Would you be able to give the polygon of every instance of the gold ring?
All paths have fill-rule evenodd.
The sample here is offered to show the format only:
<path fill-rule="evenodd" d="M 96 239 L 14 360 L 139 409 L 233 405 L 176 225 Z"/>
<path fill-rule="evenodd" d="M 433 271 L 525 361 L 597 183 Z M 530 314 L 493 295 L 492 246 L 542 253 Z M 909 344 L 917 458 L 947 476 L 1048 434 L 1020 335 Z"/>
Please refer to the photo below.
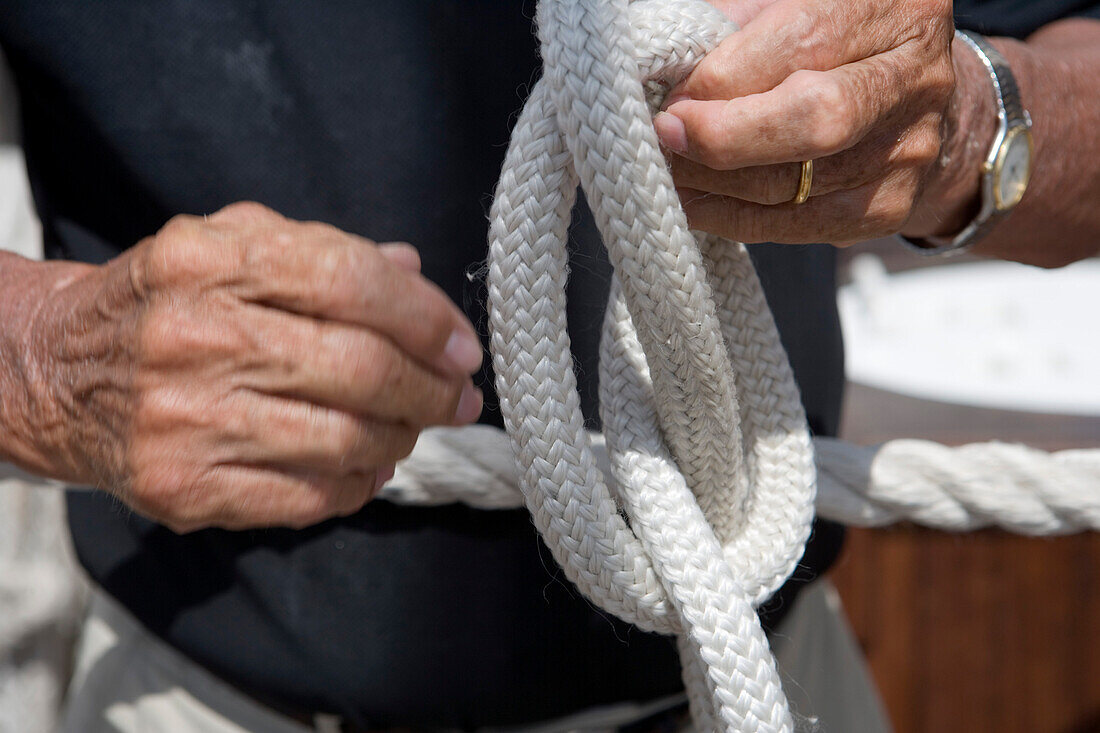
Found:
<path fill-rule="evenodd" d="M 801 170 L 797 193 L 792 202 L 797 205 L 802 204 L 808 200 L 812 186 L 813 172 L 813 159 L 801 162 Z"/>

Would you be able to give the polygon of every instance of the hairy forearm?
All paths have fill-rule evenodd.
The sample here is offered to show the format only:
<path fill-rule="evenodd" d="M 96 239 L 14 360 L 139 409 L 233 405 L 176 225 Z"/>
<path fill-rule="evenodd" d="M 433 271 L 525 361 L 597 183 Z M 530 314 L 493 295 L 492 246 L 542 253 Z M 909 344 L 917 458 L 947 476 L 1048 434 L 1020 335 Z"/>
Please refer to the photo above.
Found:
<path fill-rule="evenodd" d="M 31 357 L 43 335 L 36 332 L 34 325 L 43 308 L 49 307 L 52 293 L 68 284 L 88 270 L 90 266 L 64 262 L 36 262 L 13 254 L 0 252 L 0 459 L 40 474 L 63 478 L 65 471 L 59 471 L 59 456 L 54 455 L 48 435 L 50 421 L 46 414 L 49 410 L 40 398 L 49 392 L 44 383 L 49 377 L 39 359 Z"/>
<path fill-rule="evenodd" d="M 1027 192 L 1017 208 L 972 249 L 974 253 L 1046 267 L 1057 267 L 1100 252 L 1100 90 L 1100 21 L 1071 19 L 1049 24 L 1025 41 L 1002 38 L 990 39 L 1012 65 L 1025 105 L 1032 115 L 1035 152 L 1032 177 Z M 991 144 L 997 126 L 990 79 L 973 52 L 956 42 L 954 50 L 958 90 L 949 119 L 950 128 L 943 163 L 952 170 L 942 191 L 928 193 L 940 197 L 942 215 L 932 228 L 913 222 L 917 227 L 943 235 L 958 231 L 977 210 L 981 165 Z"/>

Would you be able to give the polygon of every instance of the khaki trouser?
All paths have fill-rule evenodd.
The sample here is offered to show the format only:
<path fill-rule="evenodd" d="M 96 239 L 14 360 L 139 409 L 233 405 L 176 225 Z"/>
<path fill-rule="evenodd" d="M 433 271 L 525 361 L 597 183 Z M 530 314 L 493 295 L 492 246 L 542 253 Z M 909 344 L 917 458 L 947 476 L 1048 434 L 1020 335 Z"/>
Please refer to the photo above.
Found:
<path fill-rule="evenodd" d="M 100 591 L 93 599 L 80 644 L 76 670 L 61 731 L 65 733 L 297 733 L 339 731 L 339 720 L 320 715 L 313 727 L 291 720 L 243 695 L 153 636 L 114 601 Z M 878 733 L 890 730 L 851 633 L 843 619 L 835 590 L 824 580 L 805 590 L 772 640 L 799 730 L 843 733 Z M 584 711 L 570 718 L 523 728 L 525 732 L 608 731 L 632 721 L 642 719 L 677 702 L 674 697 L 643 706 L 628 704 Z"/>

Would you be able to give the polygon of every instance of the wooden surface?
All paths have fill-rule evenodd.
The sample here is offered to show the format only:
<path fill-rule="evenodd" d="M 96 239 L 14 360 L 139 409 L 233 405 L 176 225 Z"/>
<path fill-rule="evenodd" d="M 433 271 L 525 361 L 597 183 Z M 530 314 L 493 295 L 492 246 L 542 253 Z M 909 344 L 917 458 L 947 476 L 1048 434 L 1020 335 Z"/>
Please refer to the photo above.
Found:
<path fill-rule="evenodd" d="M 1028 539 L 991 531 L 957 536 L 905 526 L 886 530 L 851 530 L 840 561 L 832 574 L 898 733 L 1016 731 L 1031 733 L 1084 733 L 1100 729 L 1100 534 L 1050 539 Z M 896 437 L 925 437 L 953 444 L 997 437 L 1051 449 L 1100 446 L 1100 419 L 1034 415 L 960 407 L 916 400 L 851 384 L 846 398 L 844 436 L 856 442 L 872 443 Z"/>

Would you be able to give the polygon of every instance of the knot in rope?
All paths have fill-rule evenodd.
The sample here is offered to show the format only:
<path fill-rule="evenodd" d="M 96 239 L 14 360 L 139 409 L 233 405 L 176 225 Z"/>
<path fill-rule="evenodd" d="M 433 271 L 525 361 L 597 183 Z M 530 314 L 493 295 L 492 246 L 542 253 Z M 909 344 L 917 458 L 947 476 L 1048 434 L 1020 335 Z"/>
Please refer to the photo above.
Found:
<path fill-rule="evenodd" d="M 767 642 L 753 608 L 782 585 L 802 553 L 813 515 L 814 481 L 812 449 L 798 393 L 745 247 L 690 232 L 651 123 L 651 104 L 735 27 L 710 6 L 697 0 L 661 1 L 543 0 L 538 15 L 544 70 L 514 129 L 491 215 L 489 287 L 491 341 L 502 413 L 522 470 L 521 488 L 535 524 L 571 581 L 599 606 L 646 629 L 677 634 L 695 724 L 706 730 L 790 730 L 790 718 Z M 601 343 L 599 399 L 616 495 L 599 469 L 581 415 L 565 321 L 566 238 L 579 179 L 616 270 Z"/>

